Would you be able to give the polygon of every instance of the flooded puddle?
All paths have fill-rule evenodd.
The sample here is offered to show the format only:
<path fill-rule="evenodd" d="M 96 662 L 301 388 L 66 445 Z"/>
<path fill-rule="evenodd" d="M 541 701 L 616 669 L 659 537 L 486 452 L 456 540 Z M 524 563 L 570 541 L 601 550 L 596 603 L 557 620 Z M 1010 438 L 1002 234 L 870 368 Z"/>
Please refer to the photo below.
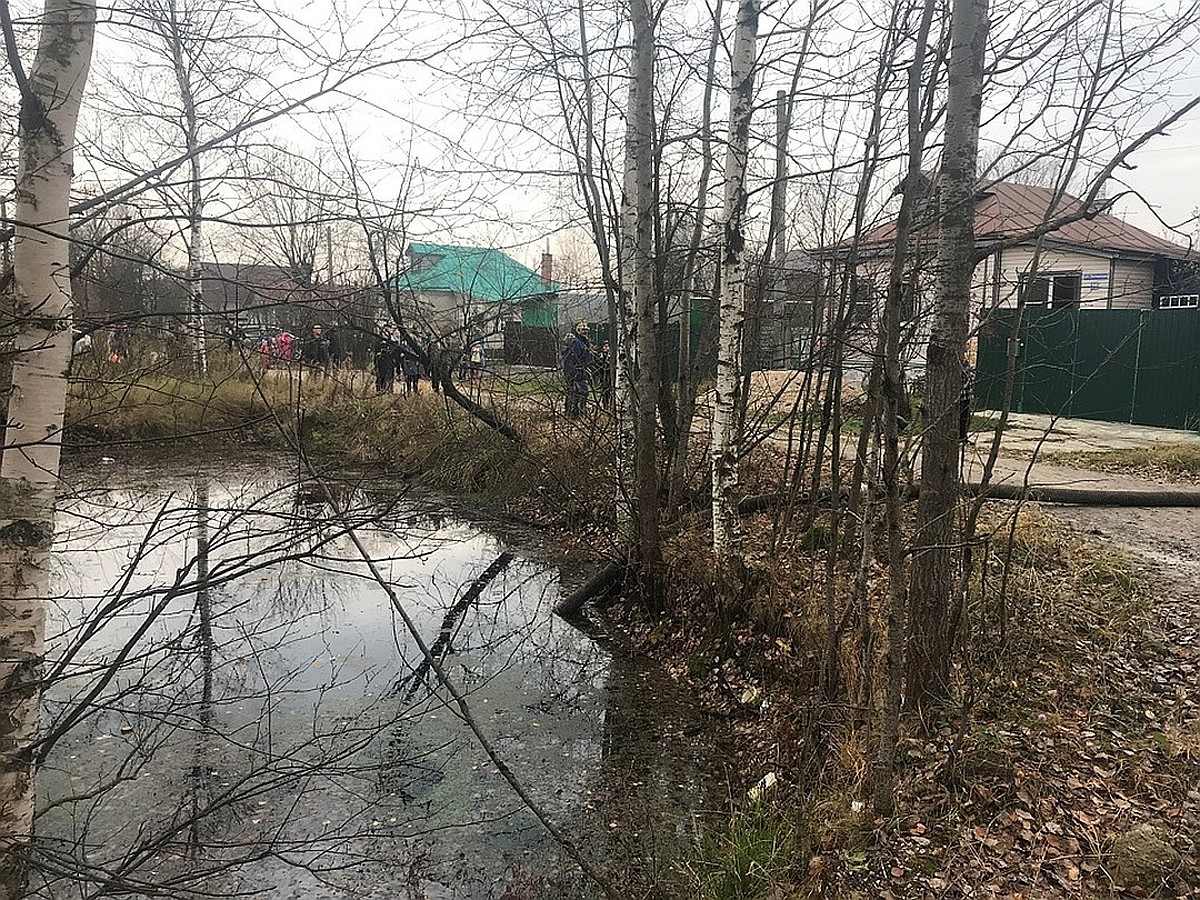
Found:
<path fill-rule="evenodd" d="M 571 587 L 584 575 L 562 571 L 517 536 L 505 540 L 435 502 L 375 484 L 321 486 L 296 477 L 294 464 L 270 459 L 254 465 L 206 466 L 198 476 L 178 477 L 169 466 L 89 466 L 68 474 L 58 527 L 49 646 L 51 659 L 38 831 L 40 896 L 67 897 L 153 888 L 168 894 L 259 892 L 268 897 L 583 897 L 597 894 L 497 773 L 433 674 L 347 532 L 349 525 L 468 703 L 477 722 L 533 798 L 598 868 L 634 895 L 670 895 L 675 863 L 727 790 L 717 730 L 650 664 L 604 646 L 550 614 L 565 581 Z"/>

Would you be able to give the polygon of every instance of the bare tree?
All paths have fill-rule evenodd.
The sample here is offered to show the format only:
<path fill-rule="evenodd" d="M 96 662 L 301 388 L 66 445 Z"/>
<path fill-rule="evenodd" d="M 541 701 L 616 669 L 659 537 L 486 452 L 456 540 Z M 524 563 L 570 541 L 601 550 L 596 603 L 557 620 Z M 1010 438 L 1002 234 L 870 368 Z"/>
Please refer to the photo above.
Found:
<path fill-rule="evenodd" d="M 620 486 L 619 504 L 633 498 L 629 551 L 643 578 L 644 597 L 654 602 L 661 563 L 661 528 L 658 491 L 658 435 L 656 402 L 659 366 L 653 270 L 654 205 L 653 178 L 655 22 L 647 0 L 632 0 L 629 11 L 633 42 L 630 69 L 624 175 L 622 199 L 621 289 L 617 320 L 616 402 L 618 418 L 618 471 L 632 477 Z"/>
<path fill-rule="evenodd" d="M 90 64 L 95 24 L 95 3 L 90 0 L 47 0 L 43 10 L 37 55 L 27 75 L 16 48 L 7 0 L 0 5 L 8 63 L 21 94 L 20 139 L 13 283 L 18 327 L 0 473 L 0 501 L 2 578 L 0 582 L 0 788 L 0 898 L 15 900 L 24 895 L 33 829 L 35 772 L 31 750 L 39 731 L 49 567 L 70 355 L 72 310 L 67 233 L 76 121 Z"/>
<path fill-rule="evenodd" d="M 239 6 L 223 0 L 181 4 L 176 0 L 136 0 L 127 11 L 131 44 L 148 55 L 149 69 L 128 82 L 122 74 L 113 86 L 123 98 L 124 113 L 136 128 L 151 118 L 163 125 L 146 144 L 182 152 L 185 175 L 156 181 L 161 203 L 178 219 L 189 296 L 188 331 L 195 370 L 203 375 L 208 366 L 206 313 L 203 296 L 203 259 L 210 251 L 205 227 L 207 206 L 221 179 L 230 176 L 216 161 L 218 148 L 204 148 L 208 138 L 225 130 L 243 115 L 261 79 L 253 67 L 266 64 L 266 41 L 257 24 L 247 23 Z M 141 153 L 123 153 L 131 167 L 139 165 Z"/>
<path fill-rule="evenodd" d="M 723 250 L 721 260 L 720 335 L 712 429 L 713 549 L 719 561 L 736 557 L 740 550 L 740 526 L 736 508 L 741 454 L 736 429 L 738 411 L 743 408 L 743 335 L 745 315 L 745 275 L 747 250 L 744 218 L 747 212 L 748 194 L 745 183 L 754 92 L 755 58 L 759 5 L 755 0 L 744 0 L 738 7 L 732 55 L 729 125 L 724 172 Z"/>

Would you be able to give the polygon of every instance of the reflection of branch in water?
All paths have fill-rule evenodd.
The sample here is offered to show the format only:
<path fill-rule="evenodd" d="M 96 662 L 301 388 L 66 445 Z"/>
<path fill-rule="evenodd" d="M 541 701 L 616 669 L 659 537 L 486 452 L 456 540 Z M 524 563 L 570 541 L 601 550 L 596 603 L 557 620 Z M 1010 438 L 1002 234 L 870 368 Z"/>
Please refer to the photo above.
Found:
<path fill-rule="evenodd" d="M 479 599 L 483 591 L 513 561 L 514 553 L 506 551 L 500 554 L 470 585 L 458 600 L 447 610 L 436 639 L 430 647 L 430 656 L 441 662 L 451 650 L 451 642 L 466 613 Z M 426 657 L 411 674 L 400 681 L 394 690 L 398 694 L 407 687 L 405 702 L 410 701 L 427 680 L 431 670 L 431 661 Z"/>
<path fill-rule="evenodd" d="M 362 696 L 324 693 L 332 686 L 373 678 L 370 668 L 347 664 L 316 686 L 304 641 L 318 638 L 322 629 L 300 623 L 307 609 L 272 606 L 256 575 L 266 581 L 326 582 L 307 573 L 284 575 L 284 567 L 307 565 L 332 573 L 338 570 L 337 540 L 346 530 L 340 515 L 299 531 L 286 486 L 245 487 L 246 495 L 229 501 L 221 482 L 209 482 L 206 472 L 194 484 L 195 504 L 174 505 L 171 497 L 152 515 L 159 487 L 105 495 L 115 506 L 84 520 L 96 531 L 69 551 L 77 554 L 63 570 L 79 573 L 80 590 L 64 592 L 58 673 L 44 754 L 69 737 L 48 767 L 51 796 L 42 807 L 38 864 L 50 883 L 70 883 L 47 894 L 145 893 L 160 896 L 223 896 L 226 873 L 241 869 L 233 884 L 260 877 L 259 865 L 277 859 L 317 877 L 376 857 L 390 859 L 372 822 L 400 799 L 373 795 L 363 787 L 376 775 L 378 739 L 408 721 L 385 694 L 395 675 Z M 406 542 L 379 528 L 388 560 L 421 558 Z M 122 561 L 111 585 L 101 564 L 113 557 Z M 405 836 L 423 833 L 414 815 Z M 333 706 L 342 719 L 329 721 Z"/>
<path fill-rule="evenodd" d="M 209 566 L 208 478 L 204 475 L 198 475 L 195 489 L 196 511 L 196 561 L 197 587 L 195 606 L 199 621 L 198 640 L 202 670 L 202 693 L 199 714 L 200 727 L 196 737 L 192 774 L 192 827 L 189 834 L 190 851 L 194 856 L 203 844 L 201 811 L 207 804 L 210 792 L 211 766 L 209 759 L 214 721 L 213 700 L 214 671 L 214 640 L 213 636 L 211 595 L 208 584 Z"/>

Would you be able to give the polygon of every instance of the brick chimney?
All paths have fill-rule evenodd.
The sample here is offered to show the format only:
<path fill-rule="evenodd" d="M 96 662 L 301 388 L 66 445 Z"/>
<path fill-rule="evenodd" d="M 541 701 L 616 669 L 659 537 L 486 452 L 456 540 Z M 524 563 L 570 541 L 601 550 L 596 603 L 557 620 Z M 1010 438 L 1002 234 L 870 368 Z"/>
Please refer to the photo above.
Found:
<path fill-rule="evenodd" d="M 541 262 L 540 275 L 543 285 L 548 286 L 553 282 L 553 254 L 548 250 L 542 253 Z"/>

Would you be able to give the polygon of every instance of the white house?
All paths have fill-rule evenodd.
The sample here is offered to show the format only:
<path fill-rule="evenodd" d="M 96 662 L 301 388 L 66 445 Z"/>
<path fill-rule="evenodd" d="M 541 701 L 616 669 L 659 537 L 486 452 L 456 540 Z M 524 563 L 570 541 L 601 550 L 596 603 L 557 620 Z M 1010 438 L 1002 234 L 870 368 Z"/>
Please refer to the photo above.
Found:
<path fill-rule="evenodd" d="M 1071 221 L 1044 235 L 1034 272 L 1035 235 L 1043 223 L 1079 212 L 1083 207 L 1080 200 L 1065 194 L 1055 202 L 1052 189 L 1001 181 L 983 188 L 977 196 L 975 219 L 976 243 L 986 254 L 975 271 L 972 295 L 975 321 L 981 321 L 990 309 L 1015 306 L 1022 291 L 1027 306 L 1106 309 L 1197 306 L 1200 296 L 1193 266 L 1196 256 L 1190 249 L 1154 235 L 1104 211 L 1103 203 L 1086 217 Z M 937 224 L 932 184 L 926 180 L 931 200 L 923 206 L 928 211 L 918 216 L 908 276 L 905 319 L 914 322 L 930 309 L 936 251 Z M 859 243 L 859 275 L 874 285 L 876 298 L 886 283 L 895 231 L 894 221 L 867 232 Z M 844 255 L 848 244 L 842 244 L 838 251 Z"/>

